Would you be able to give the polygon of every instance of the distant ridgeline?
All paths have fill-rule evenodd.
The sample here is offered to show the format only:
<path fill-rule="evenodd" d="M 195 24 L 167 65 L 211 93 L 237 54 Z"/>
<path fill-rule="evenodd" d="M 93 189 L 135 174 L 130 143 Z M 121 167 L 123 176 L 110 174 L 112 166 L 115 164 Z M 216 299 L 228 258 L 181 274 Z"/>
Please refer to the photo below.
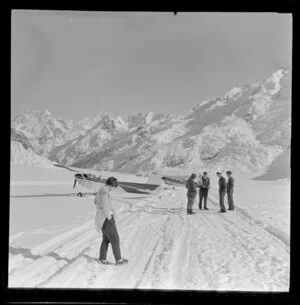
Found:
<path fill-rule="evenodd" d="M 11 125 L 12 140 L 22 144 L 25 150 L 30 149 L 39 155 L 64 165 L 101 170 L 110 170 L 131 173 L 145 173 L 164 170 L 201 171 L 205 169 L 209 171 L 218 168 L 238 169 L 242 171 L 254 171 L 274 167 L 278 173 L 288 164 L 279 160 L 290 158 L 286 151 L 290 144 L 291 134 L 291 75 L 289 71 L 279 70 L 263 81 L 253 84 L 235 86 L 222 96 L 214 98 L 208 98 L 188 111 L 180 114 L 168 114 L 148 112 L 124 116 L 108 113 L 99 113 L 93 118 L 87 118 L 77 122 L 60 118 L 54 118 L 49 111 L 28 110 L 14 118 Z"/>

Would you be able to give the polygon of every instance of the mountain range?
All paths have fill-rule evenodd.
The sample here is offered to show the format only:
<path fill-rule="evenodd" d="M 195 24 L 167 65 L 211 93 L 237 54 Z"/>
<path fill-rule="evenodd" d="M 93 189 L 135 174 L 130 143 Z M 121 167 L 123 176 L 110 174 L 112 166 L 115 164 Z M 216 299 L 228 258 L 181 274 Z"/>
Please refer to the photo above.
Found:
<path fill-rule="evenodd" d="M 186 174 L 192 171 L 211 171 L 216 169 L 223 170 L 229 169 L 249 172 L 267 169 L 275 164 L 275 168 L 285 163 L 281 160 L 289 157 L 291 134 L 291 72 L 286 70 L 278 70 L 268 78 L 255 84 L 237 85 L 232 88 L 222 96 L 206 99 L 191 109 L 183 113 L 173 114 L 146 112 L 123 116 L 111 113 L 99 112 L 94 118 L 86 118 L 77 122 L 61 118 L 54 118 L 49 111 L 27 110 L 13 118 L 11 124 L 11 142 L 21 144 L 24 149 L 44 158 L 66 165 L 97 170 L 109 170 L 132 173 L 148 174 L 155 171 Z M 18 153 L 14 153 L 14 163 L 18 163 Z M 23 153 L 19 158 L 25 158 Z"/>

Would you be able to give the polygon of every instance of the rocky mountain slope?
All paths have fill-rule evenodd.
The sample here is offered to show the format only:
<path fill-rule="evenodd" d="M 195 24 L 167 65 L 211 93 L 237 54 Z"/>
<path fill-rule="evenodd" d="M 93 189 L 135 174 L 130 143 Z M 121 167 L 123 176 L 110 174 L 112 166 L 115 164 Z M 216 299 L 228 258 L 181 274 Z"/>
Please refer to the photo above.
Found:
<path fill-rule="evenodd" d="M 142 113 L 125 116 L 106 113 L 100 113 L 94 118 L 87 118 L 79 122 L 75 122 L 62 119 L 56 119 L 47 111 L 27 111 L 13 120 L 12 125 L 12 132 L 24 135 L 21 141 L 31 145 L 36 152 L 49 158 L 53 161 L 78 167 L 139 173 L 143 172 L 158 171 L 187 173 L 192 170 L 237 169 L 244 171 L 254 171 L 268 167 L 276 158 L 285 153 L 287 148 L 290 144 L 291 132 L 291 75 L 289 71 L 279 70 L 267 79 L 256 84 L 235 86 L 224 95 L 216 98 L 208 98 L 192 109 L 180 114 Z"/>
<path fill-rule="evenodd" d="M 28 148 L 26 149 L 20 142 L 12 141 L 11 142 L 11 164 L 30 166 L 37 167 L 53 167 L 53 162 L 52 162 L 47 158 L 39 155 L 35 153 L 32 149 Z"/>
<path fill-rule="evenodd" d="M 22 133 L 29 141 L 35 152 L 39 154 L 47 157 L 50 151 L 56 147 L 63 144 L 72 139 L 76 138 L 85 133 L 88 129 L 92 127 L 99 118 L 97 115 L 93 120 L 89 119 L 85 119 L 79 122 L 75 122 L 70 120 L 66 120 L 62 118 L 55 119 L 48 110 L 39 111 L 37 110 L 25 110 L 22 114 L 15 117 L 12 121 L 11 128 L 12 126 L 12 132 L 17 133 Z"/>

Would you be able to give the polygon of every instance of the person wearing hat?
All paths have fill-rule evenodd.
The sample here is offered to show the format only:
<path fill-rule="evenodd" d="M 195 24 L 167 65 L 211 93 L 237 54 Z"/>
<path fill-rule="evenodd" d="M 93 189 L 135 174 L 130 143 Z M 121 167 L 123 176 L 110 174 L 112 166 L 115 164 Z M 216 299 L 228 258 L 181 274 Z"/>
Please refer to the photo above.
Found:
<path fill-rule="evenodd" d="M 227 181 L 227 196 L 229 208 L 228 210 L 234 210 L 233 196 L 234 186 L 234 178 L 232 177 L 232 173 L 231 171 L 227 171 L 226 173 L 228 178 Z"/>
<path fill-rule="evenodd" d="M 195 181 L 195 178 L 198 176 L 194 173 L 192 173 L 190 177 L 187 181 L 186 184 L 186 188 L 188 189 L 187 194 L 188 201 L 187 206 L 187 213 L 188 215 L 195 214 L 192 210 L 197 193 L 197 185 Z"/>
<path fill-rule="evenodd" d="M 102 242 L 100 248 L 99 258 L 99 262 L 103 264 L 111 264 L 107 259 L 107 251 L 110 242 L 112 247 L 112 248 L 115 259 L 117 264 L 124 264 L 128 262 L 128 260 L 121 257 L 120 244 L 118 232 L 116 226 L 115 220 L 116 216 L 116 212 L 112 205 L 112 201 L 111 197 L 110 192 L 118 186 L 118 180 L 114 177 L 109 177 L 106 181 L 105 185 L 100 187 L 94 199 L 95 208 L 97 210 L 95 218 L 95 226 L 98 233 L 101 234 L 102 232 Z"/>
<path fill-rule="evenodd" d="M 201 211 L 202 207 L 202 201 L 204 197 L 204 208 L 205 210 L 209 210 L 207 207 L 207 203 L 208 191 L 210 187 L 210 179 L 207 174 L 207 172 L 203 172 L 203 174 L 200 188 L 199 193 L 199 208 Z"/>
<path fill-rule="evenodd" d="M 224 213 L 226 213 L 227 212 L 224 204 L 224 199 L 226 192 L 226 179 L 223 177 L 221 172 L 218 172 L 216 173 L 219 178 L 219 196 L 220 208 L 221 208 L 219 212 Z"/>

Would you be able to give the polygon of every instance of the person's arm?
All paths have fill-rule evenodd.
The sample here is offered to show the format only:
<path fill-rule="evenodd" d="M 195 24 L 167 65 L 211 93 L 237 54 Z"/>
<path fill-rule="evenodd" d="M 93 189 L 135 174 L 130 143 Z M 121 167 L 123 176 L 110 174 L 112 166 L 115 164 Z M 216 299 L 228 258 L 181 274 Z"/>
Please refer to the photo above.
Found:
<path fill-rule="evenodd" d="M 195 181 L 190 181 L 192 182 L 191 185 L 191 191 L 193 192 L 197 192 L 197 186 Z"/>
<path fill-rule="evenodd" d="M 230 179 L 230 188 L 232 191 L 234 183 L 232 176 Z"/>
<path fill-rule="evenodd" d="M 112 207 L 112 212 L 115 219 L 117 219 L 118 215 L 117 210 L 113 208 Z"/>
<path fill-rule="evenodd" d="M 199 177 L 198 182 L 198 187 L 200 188 L 202 184 L 202 177 Z"/>
<path fill-rule="evenodd" d="M 98 194 L 97 192 L 94 198 L 94 205 L 97 206 L 98 200 Z"/>
<path fill-rule="evenodd" d="M 101 209 L 100 203 L 101 205 L 100 198 L 100 190 L 98 190 L 94 198 L 94 204 L 96 208 L 97 209 Z"/>
<path fill-rule="evenodd" d="M 224 177 L 222 180 L 221 178 L 220 185 L 220 190 L 223 191 L 225 190 L 226 192 L 226 182 Z"/>
<path fill-rule="evenodd" d="M 231 177 L 232 178 L 228 179 L 228 188 L 227 186 L 228 190 L 232 190 L 234 186 L 234 179 Z"/>

